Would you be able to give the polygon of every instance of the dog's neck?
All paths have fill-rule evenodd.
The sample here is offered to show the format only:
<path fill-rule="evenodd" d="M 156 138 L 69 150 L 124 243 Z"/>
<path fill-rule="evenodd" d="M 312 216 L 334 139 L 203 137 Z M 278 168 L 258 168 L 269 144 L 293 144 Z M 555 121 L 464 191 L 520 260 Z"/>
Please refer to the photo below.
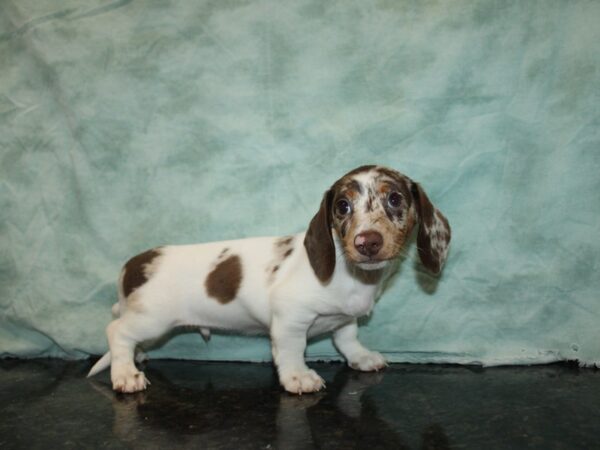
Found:
<path fill-rule="evenodd" d="M 358 267 L 357 265 L 346 260 L 346 264 L 349 272 L 352 276 L 362 283 L 369 285 L 381 284 L 385 278 L 387 273 L 386 268 L 382 268 L 373 270 L 368 270 Z"/>

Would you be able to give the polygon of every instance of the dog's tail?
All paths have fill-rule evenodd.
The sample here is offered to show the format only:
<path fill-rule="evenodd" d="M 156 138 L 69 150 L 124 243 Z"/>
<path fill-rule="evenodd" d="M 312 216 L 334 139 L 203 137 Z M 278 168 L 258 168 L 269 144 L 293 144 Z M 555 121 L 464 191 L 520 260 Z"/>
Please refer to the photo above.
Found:
<path fill-rule="evenodd" d="M 123 278 L 126 271 L 122 268 L 117 284 L 118 288 L 118 301 L 112 306 L 111 310 L 113 318 L 116 319 L 123 315 L 126 309 L 126 302 L 125 297 L 123 291 Z M 89 372 L 87 376 L 89 378 L 106 369 L 110 366 L 111 362 L 111 354 L 109 350 L 96 362 Z"/>
<path fill-rule="evenodd" d="M 87 376 L 89 378 L 106 369 L 110 366 L 111 362 L 111 355 L 110 351 L 106 353 L 94 364 L 94 365 L 89 372 Z"/>
<path fill-rule="evenodd" d="M 106 369 L 110 366 L 111 362 L 111 354 L 109 350 L 97 361 L 91 369 L 87 376 L 89 378 Z M 115 319 L 121 316 L 122 312 L 122 305 L 124 302 L 119 301 L 112 306 L 111 310 L 112 314 Z"/>

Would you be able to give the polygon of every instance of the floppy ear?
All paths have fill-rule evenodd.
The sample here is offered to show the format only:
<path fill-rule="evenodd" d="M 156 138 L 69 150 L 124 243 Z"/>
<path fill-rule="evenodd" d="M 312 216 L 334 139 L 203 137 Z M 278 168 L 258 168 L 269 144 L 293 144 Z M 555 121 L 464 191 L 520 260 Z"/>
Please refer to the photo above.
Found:
<path fill-rule="evenodd" d="M 319 210 L 310 222 L 305 238 L 304 243 L 311 266 L 317 277 L 323 283 L 327 283 L 333 274 L 335 266 L 335 249 L 331 229 L 331 210 L 333 198 L 333 192 L 330 190 L 325 193 Z"/>
<path fill-rule="evenodd" d="M 441 270 L 447 257 L 449 245 L 451 238 L 451 230 L 448 222 L 446 218 L 431 202 L 419 184 L 412 182 L 411 191 L 416 210 L 419 227 L 417 238 L 417 243 L 418 251 L 421 261 L 426 268 L 437 275 Z"/>

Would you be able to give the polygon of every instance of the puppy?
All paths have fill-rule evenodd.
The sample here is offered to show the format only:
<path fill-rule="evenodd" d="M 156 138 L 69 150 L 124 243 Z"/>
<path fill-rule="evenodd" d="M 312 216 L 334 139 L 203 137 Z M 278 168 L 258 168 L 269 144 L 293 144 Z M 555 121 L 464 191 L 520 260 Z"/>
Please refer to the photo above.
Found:
<path fill-rule="evenodd" d="M 333 331 L 333 342 L 352 368 L 362 371 L 377 371 L 387 366 L 383 356 L 362 346 L 357 338 L 357 317 L 369 314 L 386 278 L 394 271 L 394 265 L 414 227 L 418 227 L 417 244 L 420 259 L 425 267 L 434 273 L 439 273 L 447 257 L 451 234 L 447 219 L 432 204 L 420 185 L 395 170 L 379 166 L 362 166 L 344 175 L 326 191 L 318 211 L 312 219 L 306 232 L 287 237 L 264 237 L 191 245 L 157 247 L 134 257 L 123 266 L 118 283 L 118 303 L 112 308 L 117 318 L 106 327 L 110 350 L 93 366 L 88 377 L 110 366 L 113 390 L 130 393 L 146 389 L 149 380 L 135 367 L 134 356 L 138 343 L 157 338 L 176 326 L 197 326 L 206 338 L 212 330 L 228 330 L 243 333 L 270 333 L 273 357 L 281 384 L 286 391 L 297 394 L 319 391 L 324 387 L 324 380 L 304 363 L 304 354 L 308 338 Z"/>

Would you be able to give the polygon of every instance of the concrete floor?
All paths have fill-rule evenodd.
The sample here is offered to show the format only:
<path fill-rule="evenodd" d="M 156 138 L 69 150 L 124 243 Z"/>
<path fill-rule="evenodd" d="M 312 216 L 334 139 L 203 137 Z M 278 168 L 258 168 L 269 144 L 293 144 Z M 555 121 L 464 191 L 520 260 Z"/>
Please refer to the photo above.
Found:
<path fill-rule="evenodd" d="M 327 390 L 321 393 L 299 397 L 289 395 L 280 389 L 273 368 L 266 364 L 212 363 L 155 360 L 147 363 L 145 371 L 152 384 L 146 392 L 132 395 L 114 394 L 110 388 L 108 371 L 91 380 L 84 378 L 92 362 L 68 362 L 53 360 L 2 360 L 0 364 L 0 448 L 128 448 L 271 449 L 422 449 L 464 448 L 469 449 L 589 449 L 600 448 L 600 371 L 579 369 L 569 365 L 480 369 L 454 366 L 393 365 L 380 374 L 359 374 L 340 364 L 311 364 L 327 381 Z"/>

